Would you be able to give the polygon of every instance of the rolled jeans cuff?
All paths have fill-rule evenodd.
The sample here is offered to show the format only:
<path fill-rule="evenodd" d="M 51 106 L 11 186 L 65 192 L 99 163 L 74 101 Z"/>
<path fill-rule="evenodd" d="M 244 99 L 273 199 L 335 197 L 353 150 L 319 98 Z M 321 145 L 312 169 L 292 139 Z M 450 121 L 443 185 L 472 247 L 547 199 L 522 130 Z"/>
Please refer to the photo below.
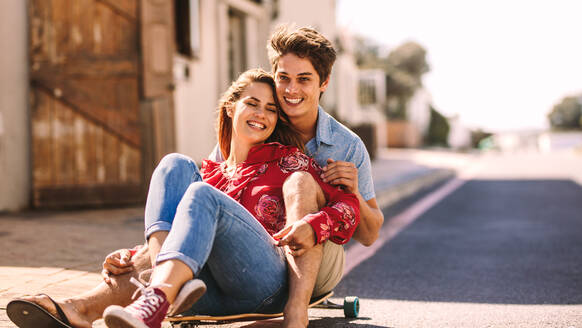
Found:
<path fill-rule="evenodd" d="M 169 222 L 163 221 L 157 221 L 150 226 L 146 228 L 145 232 L 145 236 L 146 242 L 152 234 L 158 231 L 170 231 L 172 226 L 173 225 Z"/>
<path fill-rule="evenodd" d="M 201 267 L 199 263 L 186 255 L 180 252 L 174 251 L 170 251 L 168 252 L 164 252 L 159 254 L 156 259 L 156 265 L 159 265 L 159 263 L 169 260 L 179 260 L 185 264 L 191 269 L 194 276 L 198 276 L 201 269 Z"/>

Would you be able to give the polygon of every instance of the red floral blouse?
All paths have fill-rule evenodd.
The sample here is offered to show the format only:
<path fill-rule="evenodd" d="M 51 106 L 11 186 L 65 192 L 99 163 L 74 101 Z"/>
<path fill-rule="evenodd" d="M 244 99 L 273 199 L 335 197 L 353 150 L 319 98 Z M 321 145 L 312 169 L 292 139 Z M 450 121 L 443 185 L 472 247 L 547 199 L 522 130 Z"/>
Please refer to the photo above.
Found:
<path fill-rule="evenodd" d="M 344 244 L 351 238 L 360 220 L 359 203 L 356 196 L 324 182 L 320 179 L 321 167 L 312 159 L 295 147 L 285 146 L 278 143 L 269 143 L 256 146 L 250 150 L 246 161 L 237 165 L 235 172 L 231 178 L 225 171 L 225 163 L 217 163 L 210 160 L 204 160 L 201 169 L 203 180 L 229 195 L 244 206 L 263 226 L 272 235 L 284 228 L 286 221 L 285 210 L 282 193 L 282 186 L 287 177 L 297 171 L 304 171 L 310 173 L 322 188 L 327 202 L 326 206 L 316 213 L 308 215 L 302 219 L 309 223 L 315 231 L 318 243 L 322 243 L 328 239 L 337 244 Z"/>

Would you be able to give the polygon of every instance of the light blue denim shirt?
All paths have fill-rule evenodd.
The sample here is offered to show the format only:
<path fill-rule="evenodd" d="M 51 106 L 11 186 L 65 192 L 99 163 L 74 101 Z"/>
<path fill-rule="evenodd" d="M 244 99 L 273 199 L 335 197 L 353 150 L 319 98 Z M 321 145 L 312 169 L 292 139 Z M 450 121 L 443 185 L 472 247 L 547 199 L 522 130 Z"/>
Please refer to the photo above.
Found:
<path fill-rule="evenodd" d="M 330 158 L 334 160 L 345 161 L 354 163 L 358 169 L 358 188 L 362 196 L 366 201 L 375 198 L 374 186 L 372 178 L 371 163 L 369 155 L 362 140 L 356 134 L 336 120 L 319 106 L 318 111 L 318 118 L 315 138 L 311 139 L 305 146 L 307 155 L 315 159 L 318 164 L 323 167 L 327 165 L 327 159 Z"/>
<path fill-rule="evenodd" d="M 327 165 L 327 159 L 330 158 L 334 160 L 345 161 L 354 163 L 358 169 L 358 188 L 363 198 L 367 201 L 375 197 L 374 187 L 372 178 L 371 163 L 369 155 L 362 140 L 352 131 L 340 123 L 327 113 L 319 105 L 318 112 L 318 117 L 315 138 L 309 140 L 305 146 L 306 150 L 306 154 L 315 159 L 318 164 L 323 167 Z M 216 145 L 208 158 L 211 160 L 219 162 L 224 160 Z"/>

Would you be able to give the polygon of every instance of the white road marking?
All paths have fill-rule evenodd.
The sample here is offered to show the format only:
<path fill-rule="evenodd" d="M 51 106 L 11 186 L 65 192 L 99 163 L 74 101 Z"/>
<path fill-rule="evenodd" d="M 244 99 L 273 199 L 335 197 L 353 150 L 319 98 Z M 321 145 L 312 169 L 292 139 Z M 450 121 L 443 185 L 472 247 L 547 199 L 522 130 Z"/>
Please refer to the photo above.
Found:
<path fill-rule="evenodd" d="M 354 268 L 367 259 L 371 257 L 385 244 L 392 239 L 405 228 L 436 204 L 456 190 L 473 177 L 475 176 L 476 172 L 480 170 L 481 166 L 474 166 L 462 172 L 455 178 L 415 203 L 405 210 L 396 216 L 389 218 L 382 228 L 379 233 L 379 238 L 370 247 L 366 247 L 359 243 L 355 244 L 346 251 L 346 262 L 344 270 L 344 277 Z"/>

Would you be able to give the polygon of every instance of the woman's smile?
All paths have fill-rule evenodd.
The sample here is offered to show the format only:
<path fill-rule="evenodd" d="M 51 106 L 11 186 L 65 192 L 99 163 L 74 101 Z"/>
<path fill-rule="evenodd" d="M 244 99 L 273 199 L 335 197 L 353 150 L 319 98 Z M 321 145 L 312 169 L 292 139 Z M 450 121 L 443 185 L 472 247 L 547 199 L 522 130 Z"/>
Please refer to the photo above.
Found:
<path fill-rule="evenodd" d="M 266 125 L 257 121 L 248 120 L 247 123 L 251 128 L 255 128 L 260 130 L 264 130 L 266 129 Z"/>

